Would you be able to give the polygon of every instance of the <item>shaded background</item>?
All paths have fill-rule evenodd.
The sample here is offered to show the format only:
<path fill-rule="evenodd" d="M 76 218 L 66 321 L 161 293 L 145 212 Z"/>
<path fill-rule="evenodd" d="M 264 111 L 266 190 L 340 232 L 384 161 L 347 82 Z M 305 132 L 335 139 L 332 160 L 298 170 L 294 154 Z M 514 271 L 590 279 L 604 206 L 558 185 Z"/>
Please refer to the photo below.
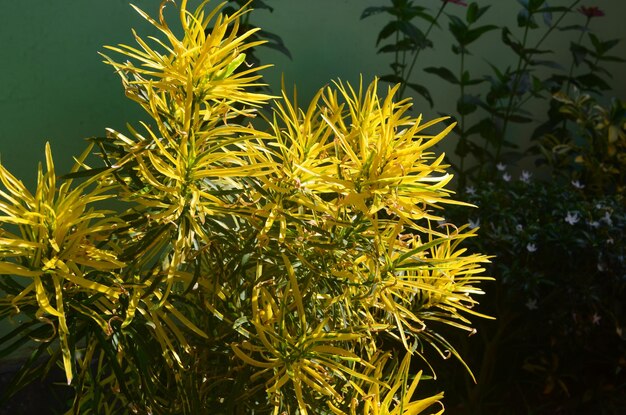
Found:
<path fill-rule="evenodd" d="M 58 1 L 24 0 L 18 1 L 0 0 L 0 42 L 2 53 L 0 69 L 0 155 L 2 163 L 31 188 L 36 177 L 37 162 L 42 159 L 45 141 L 50 141 L 59 171 L 66 171 L 71 165 L 73 155 L 80 154 L 85 146 L 84 137 L 103 135 L 107 126 L 124 132 L 127 121 L 135 124 L 143 117 L 142 110 L 124 96 L 119 79 L 97 53 L 106 44 L 134 44 L 131 27 L 144 36 L 155 32 L 130 6 L 127 0 L 68 0 Z M 337 77 L 357 84 L 361 73 L 368 84 L 373 76 L 387 73 L 391 56 L 376 54 L 376 37 L 386 21 L 386 15 L 359 20 L 365 7 L 389 4 L 384 0 L 265 0 L 275 11 L 260 10 L 253 12 L 253 23 L 281 36 L 292 55 L 291 60 L 278 52 L 267 49 L 258 51 L 261 61 L 276 64 L 265 72 L 266 81 L 277 91 L 283 75 L 288 88 L 297 83 L 301 105 L 305 105 L 316 90 Z M 439 112 L 454 111 L 457 91 L 434 76 L 416 71 L 414 75 L 421 83 L 428 84 L 437 108 L 431 109 L 423 99 L 416 99 L 416 110 L 431 119 Z M 512 56 L 501 43 L 499 32 L 494 31 L 470 47 L 475 54 L 468 62 L 472 73 L 487 73 L 484 57 L 502 67 Z M 600 6 L 607 15 L 593 21 L 592 26 L 602 38 L 623 38 L 626 32 L 623 22 L 626 7 L 623 0 L 595 0 L 583 4 Z M 424 51 L 420 57 L 421 66 L 447 66 L 456 73 L 458 62 L 450 51 L 451 37 L 446 31 L 447 23 L 442 19 L 442 29 L 433 32 L 436 49 Z M 515 15 L 520 7 L 516 0 L 482 0 L 481 4 L 494 5 L 481 22 L 503 24 L 508 21 L 515 33 Z M 616 65 L 612 70 L 614 74 L 613 95 L 626 99 L 626 78 L 618 76 L 625 69 Z M 576 34 L 557 35 L 562 42 L 548 45 L 569 63 L 569 39 Z M 134 4 L 152 14 L 156 14 L 160 0 L 134 0 Z M 437 8 L 440 0 L 416 0 L 416 4 Z M 466 8 L 450 4 L 446 10 L 453 13 L 464 13 Z M 622 42 L 613 54 L 626 57 L 626 43 Z M 585 19 L 579 15 L 576 23 L 583 24 Z M 512 134 L 526 134 L 513 129 Z"/>

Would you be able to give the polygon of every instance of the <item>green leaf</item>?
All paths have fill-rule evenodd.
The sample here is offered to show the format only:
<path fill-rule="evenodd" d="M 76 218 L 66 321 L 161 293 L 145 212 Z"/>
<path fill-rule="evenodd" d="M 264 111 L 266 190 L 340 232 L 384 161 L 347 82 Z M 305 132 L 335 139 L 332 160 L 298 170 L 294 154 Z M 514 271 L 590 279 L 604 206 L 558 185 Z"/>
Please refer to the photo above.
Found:
<path fill-rule="evenodd" d="M 590 89 L 594 89 L 598 88 L 601 90 L 607 90 L 611 89 L 610 85 L 609 85 L 600 77 L 593 73 L 588 73 L 574 78 L 577 83 L 583 87 Z"/>
<path fill-rule="evenodd" d="M 528 8 L 531 13 L 534 13 L 538 11 L 545 2 L 547 0 L 530 0 L 529 5 L 528 3 Z"/>
<path fill-rule="evenodd" d="M 466 70 L 463 74 L 462 78 L 460 83 L 463 85 L 477 85 L 485 81 L 485 79 L 471 79 L 470 76 L 469 71 Z"/>
<path fill-rule="evenodd" d="M 376 44 L 378 46 L 382 40 L 386 39 L 387 38 L 396 32 L 399 31 L 398 27 L 398 23 L 397 21 L 393 21 L 388 23 L 383 27 L 379 33 Z"/>
<path fill-rule="evenodd" d="M 481 120 L 477 123 L 469 127 L 466 132 L 466 136 L 478 134 L 490 143 L 493 144 L 497 144 L 500 136 L 499 134 L 499 130 L 495 123 L 493 118 L 489 117 Z"/>
<path fill-rule="evenodd" d="M 400 31 L 410 38 L 414 43 L 420 47 L 423 47 L 427 43 L 425 35 L 418 27 L 411 23 L 402 21 L 398 23 Z"/>
<path fill-rule="evenodd" d="M 405 38 L 395 43 L 384 46 L 377 51 L 377 53 L 389 53 L 399 51 L 408 51 L 415 52 L 416 49 L 423 49 L 427 47 L 432 47 L 432 43 L 426 39 L 424 44 L 420 45 L 416 45 L 411 39 Z"/>
<path fill-rule="evenodd" d="M 597 58 L 601 61 L 612 62 L 626 62 L 626 59 L 616 56 L 602 56 Z"/>
<path fill-rule="evenodd" d="M 509 121 L 515 122 L 518 123 L 529 123 L 533 121 L 533 119 L 529 116 L 521 114 L 523 113 L 517 112 L 519 113 L 514 113 L 509 115 L 508 117 Z"/>
<path fill-rule="evenodd" d="M 562 65 L 557 62 L 548 60 L 532 60 L 531 59 L 530 64 L 534 66 L 543 66 L 559 70 L 563 70 L 565 69 Z"/>
<path fill-rule="evenodd" d="M 468 115 L 476 111 L 478 107 L 474 101 L 468 95 L 464 95 L 457 100 L 457 112 L 461 115 Z"/>
<path fill-rule="evenodd" d="M 518 42 L 512 39 L 511 38 L 511 34 L 510 30 L 506 27 L 505 26 L 502 30 L 501 38 L 504 44 L 508 46 L 518 55 L 523 57 L 524 55 L 524 49 L 522 45 Z"/>
<path fill-rule="evenodd" d="M 375 15 L 381 13 L 389 12 L 393 11 L 393 8 L 389 7 L 379 7 L 373 6 L 375 7 L 367 7 L 362 13 L 360 19 L 364 19 L 373 15 Z"/>
<path fill-rule="evenodd" d="M 456 77 L 448 68 L 444 67 L 428 67 L 423 70 L 428 73 L 434 74 L 438 76 L 448 82 L 454 84 L 459 84 L 459 80 Z"/>
<path fill-rule="evenodd" d="M 591 41 L 592 45 L 593 45 L 596 52 L 600 52 L 600 51 L 602 47 L 602 42 L 598 39 L 599 38 L 592 33 L 589 33 L 589 38 Z"/>
<path fill-rule="evenodd" d="M 574 59 L 574 63 L 577 67 L 578 66 L 585 60 L 585 58 L 590 51 L 586 48 L 579 44 L 572 42 L 570 44 L 570 50 Z"/>
<path fill-rule="evenodd" d="M 517 19 L 518 28 L 519 27 L 528 27 L 533 29 L 538 28 L 538 26 L 533 15 L 530 13 L 528 9 L 523 9 L 518 12 Z"/>
<path fill-rule="evenodd" d="M 605 41 L 601 41 L 597 36 L 592 33 L 589 33 L 589 37 L 595 51 L 598 55 L 602 55 L 619 44 L 621 40 L 617 39 L 613 39 Z"/>
<path fill-rule="evenodd" d="M 453 15 L 449 15 L 450 22 L 449 25 L 449 29 L 455 39 L 459 44 L 463 44 L 463 40 L 465 39 L 468 27 L 459 17 Z"/>
<path fill-rule="evenodd" d="M 473 24 L 471 23 L 477 22 L 476 21 L 478 17 L 478 4 L 474 2 L 468 6 L 466 14 L 466 20 L 468 24 Z"/>
<path fill-rule="evenodd" d="M 466 46 L 480 38 L 483 35 L 488 32 L 499 28 L 495 25 L 486 25 L 473 29 L 469 30 L 466 34 L 463 45 Z"/>
<path fill-rule="evenodd" d="M 586 26 L 578 25 L 567 25 L 569 26 L 559 27 L 558 30 L 561 31 L 569 31 L 573 30 L 583 32 L 587 30 L 585 27 Z"/>

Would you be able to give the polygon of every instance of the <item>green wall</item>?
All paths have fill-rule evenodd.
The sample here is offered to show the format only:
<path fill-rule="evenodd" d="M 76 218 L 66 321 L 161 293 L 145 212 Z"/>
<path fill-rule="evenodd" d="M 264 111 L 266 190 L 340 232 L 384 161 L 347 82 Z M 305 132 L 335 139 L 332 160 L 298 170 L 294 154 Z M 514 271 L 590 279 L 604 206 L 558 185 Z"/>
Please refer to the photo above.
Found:
<path fill-rule="evenodd" d="M 97 53 L 104 44 L 132 43 L 131 26 L 144 34 L 153 32 L 131 8 L 126 0 L 65 0 L 59 1 L 25 0 L 16 1 L 0 0 L 0 38 L 2 50 L 0 69 L 0 155 L 3 164 L 29 184 L 33 184 L 37 163 L 42 158 L 45 141 L 51 141 L 57 163 L 63 171 L 70 166 L 72 156 L 84 148 L 83 138 L 103 134 L 106 127 L 124 130 L 126 121 L 133 122 L 143 116 L 141 110 L 124 97 L 118 78 Z M 281 36 L 294 56 L 292 61 L 272 50 L 261 52 L 262 60 L 277 65 L 266 72 L 266 81 L 277 87 L 283 74 L 288 88 L 296 83 L 303 104 L 322 86 L 335 77 L 357 83 L 361 72 L 367 82 L 375 75 L 387 73 L 388 57 L 377 55 L 374 46 L 376 37 L 385 20 L 380 17 L 360 21 L 360 14 L 366 6 L 387 4 L 386 0 L 265 0 L 276 9 L 273 13 L 263 10 L 255 12 L 253 20 L 268 30 Z M 606 0 L 600 3 L 608 16 L 597 20 L 605 37 L 624 37 L 626 30 L 622 22 L 624 13 L 623 0 Z M 448 33 L 439 30 L 437 44 L 443 45 L 422 55 L 424 65 L 448 65 L 453 68 L 457 63 L 450 52 Z M 440 83 L 431 75 L 425 75 L 419 80 L 430 85 L 436 99 L 438 111 L 446 112 L 446 108 L 454 108 L 455 91 Z M 501 62 L 511 56 L 499 47 L 499 41 L 487 41 L 476 45 L 476 56 L 472 64 L 484 69 L 483 56 Z M 519 9 L 516 0 L 490 0 L 494 6 L 490 12 L 500 24 L 510 8 Z M 619 74 L 624 73 L 626 66 L 615 66 L 615 95 L 626 98 L 626 81 Z M 156 12 L 159 0 L 137 0 L 133 3 L 152 13 Z M 431 117 L 436 114 L 423 101 L 417 100 L 416 108 Z M 554 46 L 567 58 L 568 44 Z M 420 0 L 426 5 L 439 6 L 439 0 Z M 449 11 L 463 12 L 464 8 L 449 4 Z M 626 44 L 620 44 L 620 55 L 626 57 Z"/>

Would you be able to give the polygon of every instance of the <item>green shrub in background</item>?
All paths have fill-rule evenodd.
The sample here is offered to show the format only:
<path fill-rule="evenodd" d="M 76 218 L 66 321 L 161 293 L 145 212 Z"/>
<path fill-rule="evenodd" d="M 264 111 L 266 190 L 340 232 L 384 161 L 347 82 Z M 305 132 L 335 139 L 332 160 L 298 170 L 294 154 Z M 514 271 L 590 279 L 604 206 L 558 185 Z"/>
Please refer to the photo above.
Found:
<path fill-rule="evenodd" d="M 571 97 L 561 93 L 556 93 L 553 98 L 558 102 L 559 110 L 567 120 L 573 121 L 575 126 L 573 134 L 558 135 L 554 133 L 546 134 L 537 145 L 546 163 L 550 164 L 554 173 L 579 183 L 579 187 L 584 186 L 587 193 L 598 195 L 614 194 L 623 194 L 626 189 L 626 104 L 618 99 L 613 99 L 608 108 L 601 105 L 589 94 L 575 93 Z"/>
<path fill-rule="evenodd" d="M 461 382 L 446 386 L 449 407 L 459 406 L 457 413 L 527 414 L 581 413 L 620 414 L 626 404 L 626 310 L 623 305 L 626 292 L 626 207 L 622 193 L 590 196 L 579 181 L 568 182 L 560 181 L 548 182 L 534 178 L 526 171 L 514 175 L 511 168 L 502 165 L 499 177 L 468 189 L 467 199 L 480 207 L 473 213 L 448 211 L 451 220 L 469 220 L 472 226 L 480 226 L 482 238 L 470 241 L 470 249 L 486 249 L 497 257 L 489 271 L 496 279 L 483 302 L 484 309 L 497 316 L 496 322 L 477 325 L 479 334 L 460 348 L 470 365 L 476 369 L 477 384 Z M 443 368 L 442 379 L 458 379 L 460 374 Z"/>
<path fill-rule="evenodd" d="M 49 145 L 34 193 L 0 166 L 0 275 L 0 318 L 16 320 L 15 328 L 0 340 L 0 358 L 33 340 L 38 343 L 3 398 L 59 366 L 75 395 L 66 413 L 95 414 L 139 413 L 152 414 L 397 414 L 442 413 L 441 392 L 425 397 L 417 387 L 429 365 L 424 356 L 431 349 L 445 358 L 460 355 L 440 331 L 447 325 L 473 334 L 470 316 L 481 316 L 474 308 L 486 256 L 468 253 L 459 245 L 476 232 L 467 226 L 440 225 L 443 204 L 465 205 L 449 198 L 447 165 L 429 149 L 450 132 L 454 124 L 432 132 L 444 118 L 425 122 L 408 114 L 410 100 L 393 101 L 398 86 L 379 97 L 376 82 L 355 88 L 338 82 L 321 90 L 307 108 L 300 109 L 295 98 L 272 97 L 259 91 L 261 66 L 248 66 L 247 53 L 260 43 L 254 30 L 240 31 L 241 8 L 228 15 L 201 6 L 191 14 L 183 0 L 179 10 L 182 39 L 176 36 L 163 15 L 164 2 L 156 19 L 137 9 L 162 35 L 147 41 L 136 35 L 138 46 L 108 47 L 124 59 L 105 58 L 121 77 L 127 96 L 145 109 L 152 121 L 130 128 L 128 135 L 110 129 L 105 137 L 95 137 L 69 173 L 57 178 Z M 276 99 L 272 113 L 263 112 L 271 99 Z"/>
<path fill-rule="evenodd" d="M 525 148 L 531 137 L 512 135 L 512 125 L 537 125 L 532 137 L 540 142 L 550 136 L 555 146 L 572 138 L 571 127 L 560 108 L 563 101 L 551 99 L 557 91 L 569 96 L 575 86 L 583 94 L 591 93 L 598 94 L 610 90 L 609 82 L 611 75 L 602 65 L 611 62 L 625 62 L 624 58 L 610 54 L 620 40 L 616 39 L 604 40 L 593 34 L 592 25 L 605 14 L 597 7 L 586 7 L 581 0 L 550 2 L 543 0 L 526 0 L 510 1 L 512 7 L 517 6 L 517 28 L 489 23 L 489 2 L 468 2 L 452 0 L 432 1 L 430 5 L 415 4 L 410 0 L 390 0 L 389 5 L 366 8 L 361 18 L 382 14 L 389 17 L 389 22 L 381 29 L 378 37 L 379 53 L 393 56 L 390 66 L 393 72 L 380 78 L 385 81 L 402 84 L 401 96 L 410 91 L 417 93 L 433 105 L 433 99 L 423 80 L 432 74 L 458 88 L 457 108 L 455 133 L 458 137 L 453 168 L 458 176 L 460 189 L 472 181 L 492 178 L 499 162 L 514 163 L 525 155 L 538 153 L 538 144 L 532 143 L 530 154 Z M 422 51 L 431 48 L 445 49 L 435 34 L 444 19 L 448 21 L 448 29 L 453 38 L 452 51 L 458 63 L 456 67 L 438 66 L 429 61 L 423 65 L 419 60 Z M 502 57 L 496 62 L 488 62 L 491 73 L 476 73 L 475 62 L 486 59 L 476 49 L 476 42 L 488 40 L 502 44 L 511 55 Z M 546 43 L 555 36 L 569 38 L 574 36 L 570 43 L 571 60 L 569 64 L 561 61 L 554 51 L 546 48 Z M 536 108 L 550 107 L 547 119 L 536 115 Z M 417 68 L 426 73 L 416 76 Z"/>

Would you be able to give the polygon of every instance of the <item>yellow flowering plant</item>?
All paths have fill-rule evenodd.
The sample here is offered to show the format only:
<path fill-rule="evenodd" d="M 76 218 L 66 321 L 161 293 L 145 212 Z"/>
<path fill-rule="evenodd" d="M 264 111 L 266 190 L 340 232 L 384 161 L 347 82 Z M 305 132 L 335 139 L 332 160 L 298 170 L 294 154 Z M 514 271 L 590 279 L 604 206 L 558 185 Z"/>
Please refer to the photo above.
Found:
<path fill-rule="evenodd" d="M 1 192 L 0 286 L 5 293 L 0 302 L 0 316 L 7 318 L 19 313 L 26 322 L 0 340 L 2 356 L 35 336 L 40 344 L 17 377 L 16 388 L 59 363 L 76 394 L 68 413 L 233 414 L 287 414 L 406 415 L 443 413 L 442 393 L 423 398 L 418 387 L 430 370 L 425 345 L 445 358 L 460 355 L 437 331 L 437 324 L 447 324 L 473 334 L 470 316 L 486 317 L 474 310 L 486 256 L 465 252 L 463 239 L 475 236 L 475 229 L 442 222 L 443 204 L 466 204 L 451 199 L 443 156 L 434 154 L 430 148 L 450 132 L 453 125 L 432 133 L 444 118 L 427 121 L 409 115 L 410 100 L 393 101 L 397 86 L 380 95 L 378 83 L 355 87 L 341 82 L 322 88 L 304 110 L 283 89 L 280 98 L 259 92 L 261 66 L 248 66 L 245 53 L 259 44 L 249 31 L 241 34 L 238 25 L 244 9 L 225 15 L 219 7 L 207 12 L 205 0 L 193 13 L 182 0 L 179 11 L 182 38 L 167 23 L 161 6 L 157 19 L 137 9 L 163 36 L 146 40 L 135 34 L 138 46 L 121 45 L 106 48 L 124 59 L 104 58 L 121 77 L 126 95 L 144 108 L 152 120 L 125 134 L 109 129 L 106 137 L 94 139 L 70 173 L 57 180 L 50 149 L 46 147 L 46 171 L 41 170 L 35 196 L 5 169 L 0 168 Z M 94 152 L 105 166 L 91 167 L 86 158 Z M 105 210 L 101 202 L 110 199 L 117 210 Z"/>

